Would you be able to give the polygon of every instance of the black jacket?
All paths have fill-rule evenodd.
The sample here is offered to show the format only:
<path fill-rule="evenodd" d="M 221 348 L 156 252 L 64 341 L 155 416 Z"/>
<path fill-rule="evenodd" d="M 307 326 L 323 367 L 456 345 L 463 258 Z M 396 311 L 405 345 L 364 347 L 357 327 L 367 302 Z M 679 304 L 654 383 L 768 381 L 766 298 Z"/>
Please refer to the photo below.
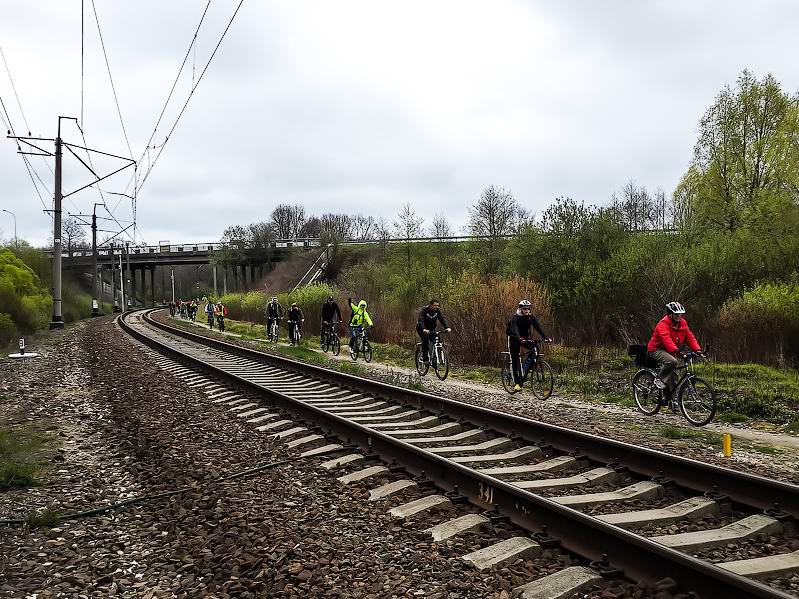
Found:
<path fill-rule="evenodd" d="M 294 308 L 289 308 L 289 309 L 286 315 L 288 321 L 300 322 L 304 319 L 304 315 L 300 307 L 296 307 Z"/>
<path fill-rule="evenodd" d="M 322 306 L 322 321 L 329 322 L 333 321 L 335 316 L 340 323 L 343 319 L 338 305 L 335 301 L 331 303 L 324 302 Z"/>
<path fill-rule="evenodd" d="M 266 317 L 271 319 L 276 318 L 283 318 L 283 311 L 282 306 L 278 303 L 273 305 L 271 302 L 267 304 L 266 310 Z"/>
<path fill-rule="evenodd" d="M 542 338 L 548 338 L 535 316 L 524 316 L 520 314 L 515 314 L 508 323 L 506 331 L 508 336 L 517 340 L 521 338 L 529 339 L 531 336 L 531 327 L 535 329 Z"/>
<path fill-rule="evenodd" d="M 450 325 L 440 309 L 436 312 L 431 314 L 428 310 L 428 306 L 425 306 L 420 310 L 417 322 L 417 329 L 421 328 L 431 331 L 436 330 L 437 324 L 439 321 L 445 329 L 450 328 Z"/>

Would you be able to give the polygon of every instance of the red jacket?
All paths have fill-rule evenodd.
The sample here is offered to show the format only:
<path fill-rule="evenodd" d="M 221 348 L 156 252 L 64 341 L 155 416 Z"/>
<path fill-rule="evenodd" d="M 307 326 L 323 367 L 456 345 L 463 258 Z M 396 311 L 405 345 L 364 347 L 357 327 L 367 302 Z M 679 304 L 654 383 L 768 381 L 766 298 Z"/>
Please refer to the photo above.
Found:
<path fill-rule="evenodd" d="M 667 314 L 659 321 L 654 330 L 651 338 L 648 344 L 647 349 L 649 353 L 659 350 L 664 350 L 673 355 L 685 342 L 691 350 L 698 352 L 701 348 L 689 327 L 687 322 L 684 318 L 679 322 L 675 324 Z"/>

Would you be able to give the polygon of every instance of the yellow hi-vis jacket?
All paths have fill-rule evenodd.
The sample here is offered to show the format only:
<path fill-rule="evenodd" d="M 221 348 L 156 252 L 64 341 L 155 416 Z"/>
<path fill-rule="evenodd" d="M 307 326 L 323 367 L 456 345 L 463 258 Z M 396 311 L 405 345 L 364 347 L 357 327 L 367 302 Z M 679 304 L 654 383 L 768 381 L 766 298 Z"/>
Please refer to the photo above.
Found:
<path fill-rule="evenodd" d="M 362 299 L 357 306 L 350 302 L 350 306 L 353 313 L 350 320 L 350 326 L 362 326 L 364 321 L 370 326 L 374 326 L 370 316 L 366 310 L 367 303 Z"/>

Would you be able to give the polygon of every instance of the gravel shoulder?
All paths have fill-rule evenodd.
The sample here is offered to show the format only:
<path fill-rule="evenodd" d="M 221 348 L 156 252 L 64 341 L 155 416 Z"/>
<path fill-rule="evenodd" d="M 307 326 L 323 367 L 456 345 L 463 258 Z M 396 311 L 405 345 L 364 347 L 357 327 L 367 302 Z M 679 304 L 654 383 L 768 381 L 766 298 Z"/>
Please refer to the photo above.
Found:
<path fill-rule="evenodd" d="M 799 484 L 799 436 L 766 432 L 740 424 L 715 423 L 699 429 L 690 426 L 679 414 L 663 413 L 649 418 L 631 408 L 591 401 L 571 395 L 562 395 L 556 390 L 550 399 L 542 401 L 525 392 L 510 396 L 497 386 L 457 379 L 457 370 L 444 382 L 437 380 L 433 374 L 420 379 L 415 371 L 379 362 L 379 355 L 370 363 L 356 362 L 368 376 L 394 384 L 422 384 L 426 392 L 505 412 L 682 456 L 788 482 Z M 721 453 L 719 434 L 729 431 L 733 438 L 733 455 L 726 459 Z M 267 344 L 244 340 L 232 336 L 224 336 L 225 341 L 268 352 L 272 351 Z M 218 333 L 199 326 L 190 328 L 191 332 L 216 338 L 224 338 Z M 326 353 L 329 359 L 351 362 L 345 350 L 338 358 Z M 162 312 L 154 317 L 172 325 L 177 324 Z"/>

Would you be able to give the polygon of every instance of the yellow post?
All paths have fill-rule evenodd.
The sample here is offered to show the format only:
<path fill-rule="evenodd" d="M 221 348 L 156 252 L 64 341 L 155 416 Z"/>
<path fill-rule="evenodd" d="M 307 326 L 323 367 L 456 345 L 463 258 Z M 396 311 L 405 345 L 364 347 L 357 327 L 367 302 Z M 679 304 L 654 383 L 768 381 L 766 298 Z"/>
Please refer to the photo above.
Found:
<path fill-rule="evenodd" d="M 729 458 L 732 454 L 732 450 L 731 437 L 730 433 L 723 433 L 723 453 L 724 457 Z"/>

